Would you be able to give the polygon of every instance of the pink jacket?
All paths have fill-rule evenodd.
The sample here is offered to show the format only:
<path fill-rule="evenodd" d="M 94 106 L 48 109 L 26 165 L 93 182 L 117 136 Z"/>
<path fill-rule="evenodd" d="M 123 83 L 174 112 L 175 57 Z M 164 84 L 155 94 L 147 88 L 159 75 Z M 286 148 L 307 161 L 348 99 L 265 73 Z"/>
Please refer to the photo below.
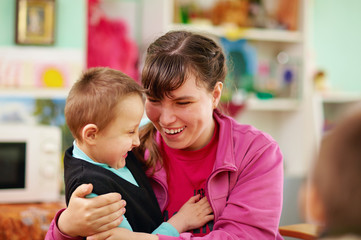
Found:
<path fill-rule="evenodd" d="M 174 239 L 210 239 L 214 240 L 239 239 L 282 239 L 278 231 L 278 226 L 282 208 L 283 180 L 283 158 L 277 143 L 268 135 L 248 125 L 241 125 L 231 118 L 221 114 L 215 110 L 214 117 L 219 125 L 219 144 L 213 171 L 206 183 L 206 194 L 214 212 L 215 217 L 213 231 L 206 236 L 199 238 L 194 237 L 189 233 L 184 233 L 177 237 L 159 235 L 159 240 Z M 162 211 L 164 210 L 168 200 L 166 174 L 164 169 L 157 172 L 152 178 L 152 185 Z"/>
<path fill-rule="evenodd" d="M 173 237 L 158 235 L 160 240 L 175 239 L 201 239 L 205 240 L 250 239 L 260 240 L 271 239 L 282 239 L 278 231 L 278 226 L 282 208 L 283 178 L 283 158 L 277 143 L 268 135 L 248 125 L 242 125 L 215 110 L 214 117 L 219 125 L 220 139 L 214 169 L 207 182 L 206 189 L 206 194 L 214 212 L 215 218 L 213 229 L 208 235 L 200 238 L 193 237 L 190 233 L 183 233 L 178 237 Z M 160 170 L 150 179 L 160 206 L 163 211 L 168 201 L 166 174 L 164 170 Z M 78 238 L 68 238 L 60 234 L 54 219 L 45 239 L 80 239 Z"/>

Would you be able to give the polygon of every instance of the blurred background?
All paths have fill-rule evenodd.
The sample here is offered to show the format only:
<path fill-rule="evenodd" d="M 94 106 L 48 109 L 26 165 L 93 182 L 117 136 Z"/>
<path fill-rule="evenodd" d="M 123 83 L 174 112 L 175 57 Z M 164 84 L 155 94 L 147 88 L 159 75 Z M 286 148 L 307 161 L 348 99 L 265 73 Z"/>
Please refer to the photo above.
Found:
<path fill-rule="evenodd" d="M 94 66 L 107 66 L 123 71 L 139 82 L 144 54 L 149 43 L 169 30 L 184 29 L 208 35 L 220 44 L 226 53 L 229 70 L 222 99 L 223 109 L 240 122 L 253 125 L 269 133 L 278 141 L 285 158 L 285 180 L 284 209 L 280 225 L 302 222 L 298 207 L 298 190 L 309 170 L 323 134 L 329 130 L 345 112 L 349 111 L 361 101 L 360 57 L 361 53 L 361 33 L 356 26 L 361 20 L 361 1 L 356 0 L 153 0 L 0 0 L 0 124 L 36 126 L 47 125 L 60 127 L 62 135 L 62 152 L 73 142 L 65 124 L 63 113 L 67 93 L 83 69 Z M 63 175 L 59 174 L 59 185 Z"/>

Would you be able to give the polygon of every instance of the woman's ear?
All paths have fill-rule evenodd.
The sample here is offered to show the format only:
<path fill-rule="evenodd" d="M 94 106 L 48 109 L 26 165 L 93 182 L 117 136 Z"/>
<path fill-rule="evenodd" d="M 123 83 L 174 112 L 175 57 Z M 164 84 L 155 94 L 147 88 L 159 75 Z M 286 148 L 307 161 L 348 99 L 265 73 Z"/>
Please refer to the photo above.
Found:
<path fill-rule="evenodd" d="M 214 109 L 217 108 L 218 105 L 221 97 L 222 92 L 223 84 L 222 82 L 217 82 L 215 86 L 212 94 L 213 96 L 213 107 Z"/>
<path fill-rule="evenodd" d="M 94 124 L 87 124 L 87 125 L 83 127 L 82 132 L 82 138 L 84 142 L 90 145 L 91 145 L 95 144 L 96 138 L 97 133 L 98 135 L 98 127 Z"/>

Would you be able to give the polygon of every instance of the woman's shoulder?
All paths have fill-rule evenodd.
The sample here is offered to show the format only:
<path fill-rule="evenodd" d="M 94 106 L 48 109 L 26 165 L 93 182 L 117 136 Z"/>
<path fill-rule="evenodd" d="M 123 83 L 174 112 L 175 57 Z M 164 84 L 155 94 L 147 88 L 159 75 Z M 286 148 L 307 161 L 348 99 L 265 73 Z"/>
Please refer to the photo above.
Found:
<path fill-rule="evenodd" d="M 251 125 L 247 124 L 243 124 L 237 121 L 233 118 L 218 112 L 215 113 L 215 118 L 220 127 L 221 131 L 222 137 L 227 137 L 227 135 L 233 136 L 233 140 L 236 141 L 241 140 L 244 142 L 245 138 L 248 141 L 259 141 L 265 143 L 263 144 L 272 143 L 276 143 L 276 142 L 271 135 Z"/>

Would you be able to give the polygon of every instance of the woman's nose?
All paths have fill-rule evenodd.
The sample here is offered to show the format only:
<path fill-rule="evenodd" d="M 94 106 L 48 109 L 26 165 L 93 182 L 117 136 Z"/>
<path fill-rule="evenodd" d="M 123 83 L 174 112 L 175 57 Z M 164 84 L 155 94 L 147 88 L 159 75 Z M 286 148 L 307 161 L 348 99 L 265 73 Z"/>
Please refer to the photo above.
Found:
<path fill-rule="evenodd" d="M 160 112 L 160 117 L 159 119 L 161 124 L 164 125 L 168 125 L 176 121 L 176 116 L 172 108 L 170 107 L 163 107 L 161 113 Z"/>

